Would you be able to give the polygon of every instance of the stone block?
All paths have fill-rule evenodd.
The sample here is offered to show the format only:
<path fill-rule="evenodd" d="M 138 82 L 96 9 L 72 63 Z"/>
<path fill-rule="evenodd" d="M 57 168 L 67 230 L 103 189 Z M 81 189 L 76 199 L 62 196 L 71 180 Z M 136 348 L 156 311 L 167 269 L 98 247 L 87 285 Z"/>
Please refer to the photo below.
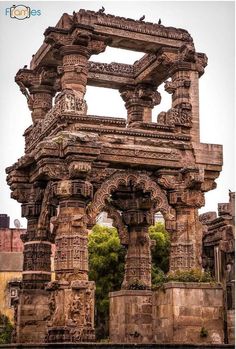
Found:
<path fill-rule="evenodd" d="M 174 307 L 174 309 L 178 310 L 179 308 L 179 314 L 174 311 L 174 315 L 187 316 L 192 316 L 201 317 L 202 313 L 202 307 L 196 306 L 192 306 L 190 307 L 188 305 L 177 307 Z"/>
<path fill-rule="evenodd" d="M 222 308 L 223 301 L 222 294 L 222 290 L 219 286 L 213 287 L 209 284 L 183 283 L 173 283 L 175 282 L 164 285 L 165 293 L 160 289 L 154 292 L 161 294 L 152 296 L 154 300 L 153 315 L 153 329 L 155 341 L 165 342 L 188 343 L 211 343 L 213 336 L 215 343 L 223 340 L 223 331 Z M 201 328 L 205 327 L 210 333 L 204 342 L 200 336 Z M 217 296 L 217 300 L 214 300 L 210 305 L 210 299 Z"/>

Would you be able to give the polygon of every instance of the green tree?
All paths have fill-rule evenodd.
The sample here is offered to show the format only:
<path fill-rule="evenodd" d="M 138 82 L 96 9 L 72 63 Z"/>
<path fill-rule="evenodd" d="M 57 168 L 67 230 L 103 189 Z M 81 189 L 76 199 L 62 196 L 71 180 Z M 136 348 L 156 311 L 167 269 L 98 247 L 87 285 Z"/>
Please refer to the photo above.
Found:
<path fill-rule="evenodd" d="M 5 315 L 1 313 L 0 314 L 0 344 L 7 344 L 11 343 L 11 337 L 13 329 L 13 326 L 10 321 L 8 317 Z"/>
<path fill-rule="evenodd" d="M 120 243 L 119 237 L 116 228 L 110 228 L 98 225 L 95 225 L 89 235 L 88 249 L 89 251 L 89 279 L 96 282 L 95 303 L 96 301 L 95 312 L 96 334 L 97 339 L 103 339 L 107 337 L 108 335 L 109 300 L 108 296 L 109 292 L 113 291 L 120 290 L 124 274 L 124 261 L 126 252 Z"/>
<path fill-rule="evenodd" d="M 169 234 L 165 229 L 164 223 L 158 222 L 153 226 L 149 226 L 149 234 L 151 239 L 155 241 L 155 246 L 153 246 L 152 251 L 152 284 L 156 284 L 163 280 L 164 276 L 169 270 L 169 264 L 170 242 L 170 238 Z"/>

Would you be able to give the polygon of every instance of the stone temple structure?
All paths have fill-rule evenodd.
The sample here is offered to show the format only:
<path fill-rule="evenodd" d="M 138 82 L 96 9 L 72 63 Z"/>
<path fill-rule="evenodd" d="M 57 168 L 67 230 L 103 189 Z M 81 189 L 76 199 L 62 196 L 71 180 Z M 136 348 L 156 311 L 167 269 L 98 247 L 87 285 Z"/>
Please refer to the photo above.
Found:
<path fill-rule="evenodd" d="M 94 329 L 94 282 L 88 279 L 88 260 L 87 237 L 88 231 L 101 211 L 108 212 L 118 230 L 121 243 L 127 246 L 127 253 L 124 278 L 121 291 L 110 294 L 110 340 L 118 342 L 223 342 L 223 323 L 220 313 L 222 305 L 222 289 L 220 285 L 171 283 L 165 286 L 165 292 L 151 292 L 151 259 L 148 229 L 156 212 L 161 212 L 165 219 L 166 228 L 171 234 L 170 271 L 202 268 L 202 226 L 198 218 L 198 209 L 204 205 L 204 193 L 216 187 L 215 179 L 219 176 L 222 166 L 222 146 L 200 143 L 199 130 L 199 80 L 207 64 L 207 55 L 195 51 L 193 39 L 186 30 L 109 15 L 101 11 L 80 10 L 72 15 L 63 14 L 56 26 L 45 29 L 45 41 L 32 58 L 29 69 L 20 69 L 17 73 L 15 79 L 26 99 L 32 114 L 32 124 L 25 132 L 25 155 L 7 170 L 7 180 L 12 192 L 12 197 L 22 205 L 22 216 L 28 219 L 27 233 L 23 235 L 24 247 L 23 278 L 15 315 L 16 325 L 15 342 L 90 342 L 95 340 Z M 127 118 L 118 118 L 87 115 L 87 106 L 84 97 L 87 85 L 117 89 L 127 110 Z M 132 65 L 117 63 L 106 64 L 93 62 L 91 56 L 105 51 L 107 46 L 129 50 L 144 52 L 143 57 Z M 172 102 L 168 110 L 160 113 L 152 123 L 152 109 L 162 101 L 158 88 L 164 81 L 166 93 L 172 94 Z M 55 265 L 56 281 L 51 282 L 50 258 L 52 242 L 56 245 Z M 208 334 L 205 339 L 199 336 L 203 327 L 207 328 Z M 131 290 L 132 285 L 138 283 L 143 290 Z"/>

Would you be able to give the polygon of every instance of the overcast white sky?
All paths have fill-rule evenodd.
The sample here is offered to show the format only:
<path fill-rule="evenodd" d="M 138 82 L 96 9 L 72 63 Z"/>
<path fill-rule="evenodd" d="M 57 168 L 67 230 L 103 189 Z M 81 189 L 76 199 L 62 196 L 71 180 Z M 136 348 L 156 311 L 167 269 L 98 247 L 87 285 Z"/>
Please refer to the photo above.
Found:
<path fill-rule="evenodd" d="M 195 46 L 197 51 L 206 53 L 208 57 L 208 66 L 200 81 L 200 111 L 201 143 L 223 144 L 224 150 L 224 165 L 215 190 L 206 194 L 206 205 L 200 212 L 217 211 L 217 202 L 228 202 L 228 190 L 235 191 L 235 186 L 234 137 L 235 127 L 234 114 L 235 77 L 234 73 L 235 65 L 234 46 L 235 40 L 234 17 L 234 1 L 115 1 L 42 1 L 10 2 L 0 1 L 0 66 L 1 72 L 0 89 L 1 93 L 0 104 L 0 143 L 0 213 L 7 213 L 11 218 L 11 227 L 15 218 L 18 218 L 25 227 L 25 220 L 21 218 L 20 204 L 10 198 L 10 191 L 6 183 L 5 168 L 13 163 L 24 154 L 24 139 L 22 135 L 24 131 L 32 122 L 25 98 L 20 92 L 14 81 L 14 77 L 19 68 L 30 62 L 32 54 L 34 54 L 43 42 L 43 32 L 49 26 L 54 26 L 64 12 L 71 13 L 83 8 L 97 11 L 101 6 L 105 7 L 107 13 L 138 19 L 145 13 L 145 20 L 151 22 L 157 22 L 160 17 L 164 25 L 187 29 L 194 39 Z M 101 89 L 89 87 L 86 94 L 89 114 L 125 117 L 126 111 L 118 92 L 114 90 Z M 92 56 L 93 60 L 108 62 L 116 61 L 126 63 L 131 63 L 140 58 L 142 54 L 108 48 L 106 52 L 98 56 Z M 20 21 L 5 15 L 5 8 L 22 3 L 32 9 L 41 9 L 41 15 Z M 158 112 L 166 110 L 170 107 L 170 96 L 165 93 L 161 105 L 154 109 L 154 120 Z"/>

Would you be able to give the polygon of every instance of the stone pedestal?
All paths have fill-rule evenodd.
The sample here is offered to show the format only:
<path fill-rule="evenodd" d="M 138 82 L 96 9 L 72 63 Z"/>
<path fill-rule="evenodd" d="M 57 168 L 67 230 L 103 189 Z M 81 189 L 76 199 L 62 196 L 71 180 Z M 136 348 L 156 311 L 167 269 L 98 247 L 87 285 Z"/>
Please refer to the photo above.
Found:
<path fill-rule="evenodd" d="M 223 291 L 221 286 L 212 286 L 208 283 L 191 283 L 169 282 L 153 293 L 153 324 L 154 342 L 165 343 L 214 343 L 219 344 L 224 342 L 223 323 Z"/>
<path fill-rule="evenodd" d="M 19 343 L 43 343 L 45 339 L 47 320 L 50 314 L 49 311 L 49 305 L 48 292 L 44 290 L 35 289 L 35 290 L 30 289 L 28 290 L 22 290 L 19 296 L 18 302 L 15 306 L 15 320 L 16 326 L 14 336 L 14 342 Z"/>
<path fill-rule="evenodd" d="M 152 291 L 142 290 L 123 290 L 121 291 L 113 292 L 109 294 L 110 302 L 109 333 L 110 341 L 117 343 L 149 343 L 153 342 L 152 321 Z"/>
<path fill-rule="evenodd" d="M 227 325 L 228 343 L 230 344 L 234 344 L 235 342 L 235 310 L 228 310 L 227 313 Z"/>
<path fill-rule="evenodd" d="M 48 289 L 50 296 L 50 301 L 49 305 L 50 311 L 50 319 L 47 324 L 48 328 L 46 342 L 91 342 L 95 340 L 94 329 L 94 293 L 95 287 L 94 282 L 87 281 L 73 281 L 70 286 L 68 282 L 54 281 L 48 285 Z"/>

